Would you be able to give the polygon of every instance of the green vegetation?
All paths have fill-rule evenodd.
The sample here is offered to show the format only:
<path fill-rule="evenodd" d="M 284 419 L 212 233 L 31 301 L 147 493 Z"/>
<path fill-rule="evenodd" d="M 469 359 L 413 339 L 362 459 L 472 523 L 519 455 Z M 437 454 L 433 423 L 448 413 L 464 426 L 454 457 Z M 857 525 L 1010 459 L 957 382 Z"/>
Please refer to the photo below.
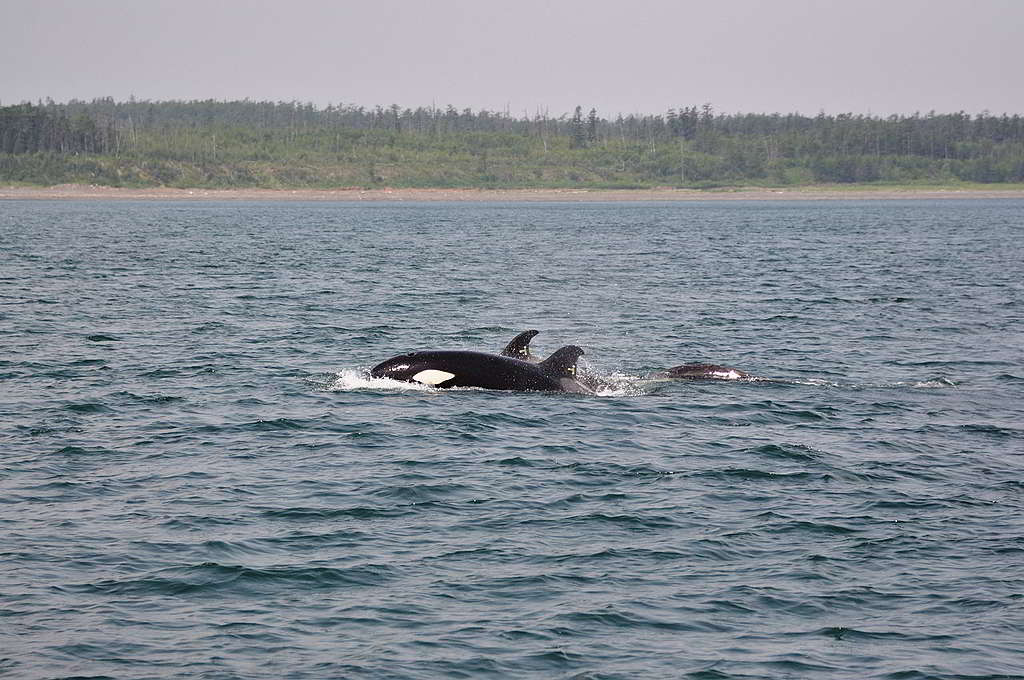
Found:
<path fill-rule="evenodd" d="M 809 117 L 796 114 L 717 114 L 710 105 L 686 107 L 659 115 L 635 115 L 605 119 L 578 106 L 573 115 L 554 118 L 544 115 L 513 117 L 507 113 L 429 108 L 330 106 L 323 108 L 292 102 L 149 101 L 91 100 L 0 107 L 0 182 L 36 184 L 85 183 L 115 186 L 326 188 L 359 186 L 528 188 L 569 187 L 602 188 L 764 186 L 866 183 L 948 185 L 1024 182 L 1024 117 L 958 113 L 879 117 L 848 114 Z"/>

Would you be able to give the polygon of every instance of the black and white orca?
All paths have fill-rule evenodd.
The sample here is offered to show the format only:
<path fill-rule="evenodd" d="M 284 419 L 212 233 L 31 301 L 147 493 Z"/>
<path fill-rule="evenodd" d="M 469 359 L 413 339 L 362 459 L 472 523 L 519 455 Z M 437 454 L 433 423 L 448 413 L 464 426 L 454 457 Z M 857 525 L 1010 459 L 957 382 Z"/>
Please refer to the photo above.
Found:
<path fill-rule="evenodd" d="M 576 361 L 585 353 L 578 346 L 570 345 L 561 348 L 543 361 L 534 363 L 513 357 L 472 351 L 419 351 L 395 356 L 373 367 L 370 372 L 371 377 L 418 383 L 440 388 L 461 387 L 475 387 L 498 390 L 574 392 L 588 394 L 593 392 L 576 379 Z M 528 349 L 529 337 L 523 346 Z"/>

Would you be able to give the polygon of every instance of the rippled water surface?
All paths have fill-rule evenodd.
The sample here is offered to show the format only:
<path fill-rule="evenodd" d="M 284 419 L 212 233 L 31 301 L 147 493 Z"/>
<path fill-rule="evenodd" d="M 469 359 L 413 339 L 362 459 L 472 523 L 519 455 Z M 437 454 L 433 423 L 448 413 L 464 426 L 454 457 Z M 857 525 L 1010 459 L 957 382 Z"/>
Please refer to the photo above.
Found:
<path fill-rule="evenodd" d="M 2 202 L 0 214 L 0 675 L 18 678 L 423 678 L 446 677 L 631 678 L 1015 678 L 1024 676 L 1024 202 L 1006 201 L 627 204 L 458 204 Z M 608 382 L 597 396 L 431 389 L 367 378 L 369 366 L 413 348 L 499 351 L 518 331 L 538 328 L 537 354 L 575 343 L 586 349 L 585 368 Z M 780 380 L 689 383 L 645 379 L 660 369 L 699 359 Z"/>

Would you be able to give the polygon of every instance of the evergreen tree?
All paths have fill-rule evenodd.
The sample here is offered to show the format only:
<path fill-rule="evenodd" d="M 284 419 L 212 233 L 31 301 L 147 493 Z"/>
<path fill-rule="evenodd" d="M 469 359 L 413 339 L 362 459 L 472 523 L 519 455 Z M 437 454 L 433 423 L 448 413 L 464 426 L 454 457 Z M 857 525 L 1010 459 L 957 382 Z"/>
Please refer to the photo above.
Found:
<path fill-rule="evenodd" d="M 583 121 L 582 110 L 581 106 L 576 106 L 571 122 L 571 148 L 579 149 L 584 147 L 586 142 L 586 135 L 585 126 Z"/>

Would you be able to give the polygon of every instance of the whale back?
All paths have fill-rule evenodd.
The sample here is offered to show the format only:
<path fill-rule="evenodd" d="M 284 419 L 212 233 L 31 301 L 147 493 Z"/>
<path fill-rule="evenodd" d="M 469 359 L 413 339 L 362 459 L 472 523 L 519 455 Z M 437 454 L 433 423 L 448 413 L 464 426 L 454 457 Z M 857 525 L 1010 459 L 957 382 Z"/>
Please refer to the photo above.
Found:
<path fill-rule="evenodd" d="M 577 365 L 578 359 L 585 353 L 579 346 L 569 345 L 559 349 L 546 359 L 537 365 L 538 369 L 551 378 L 557 381 L 563 391 L 582 393 L 593 393 L 593 390 L 579 381 Z"/>
<path fill-rule="evenodd" d="M 750 378 L 750 374 L 728 367 L 714 364 L 698 363 L 690 363 L 667 369 L 658 376 L 673 379 L 700 380 L 737 380 Z"/>
<path fill-rule="evenodd" d="M 540 370 L 553 377 L 575 377 L 577 370 L 577 364 L 579 357 L 583 355 L 584 351 L 579 347 L 574 345 L 569 345 L 563 347 L 556 351 L 546 359 L 538 364 Z"/>

